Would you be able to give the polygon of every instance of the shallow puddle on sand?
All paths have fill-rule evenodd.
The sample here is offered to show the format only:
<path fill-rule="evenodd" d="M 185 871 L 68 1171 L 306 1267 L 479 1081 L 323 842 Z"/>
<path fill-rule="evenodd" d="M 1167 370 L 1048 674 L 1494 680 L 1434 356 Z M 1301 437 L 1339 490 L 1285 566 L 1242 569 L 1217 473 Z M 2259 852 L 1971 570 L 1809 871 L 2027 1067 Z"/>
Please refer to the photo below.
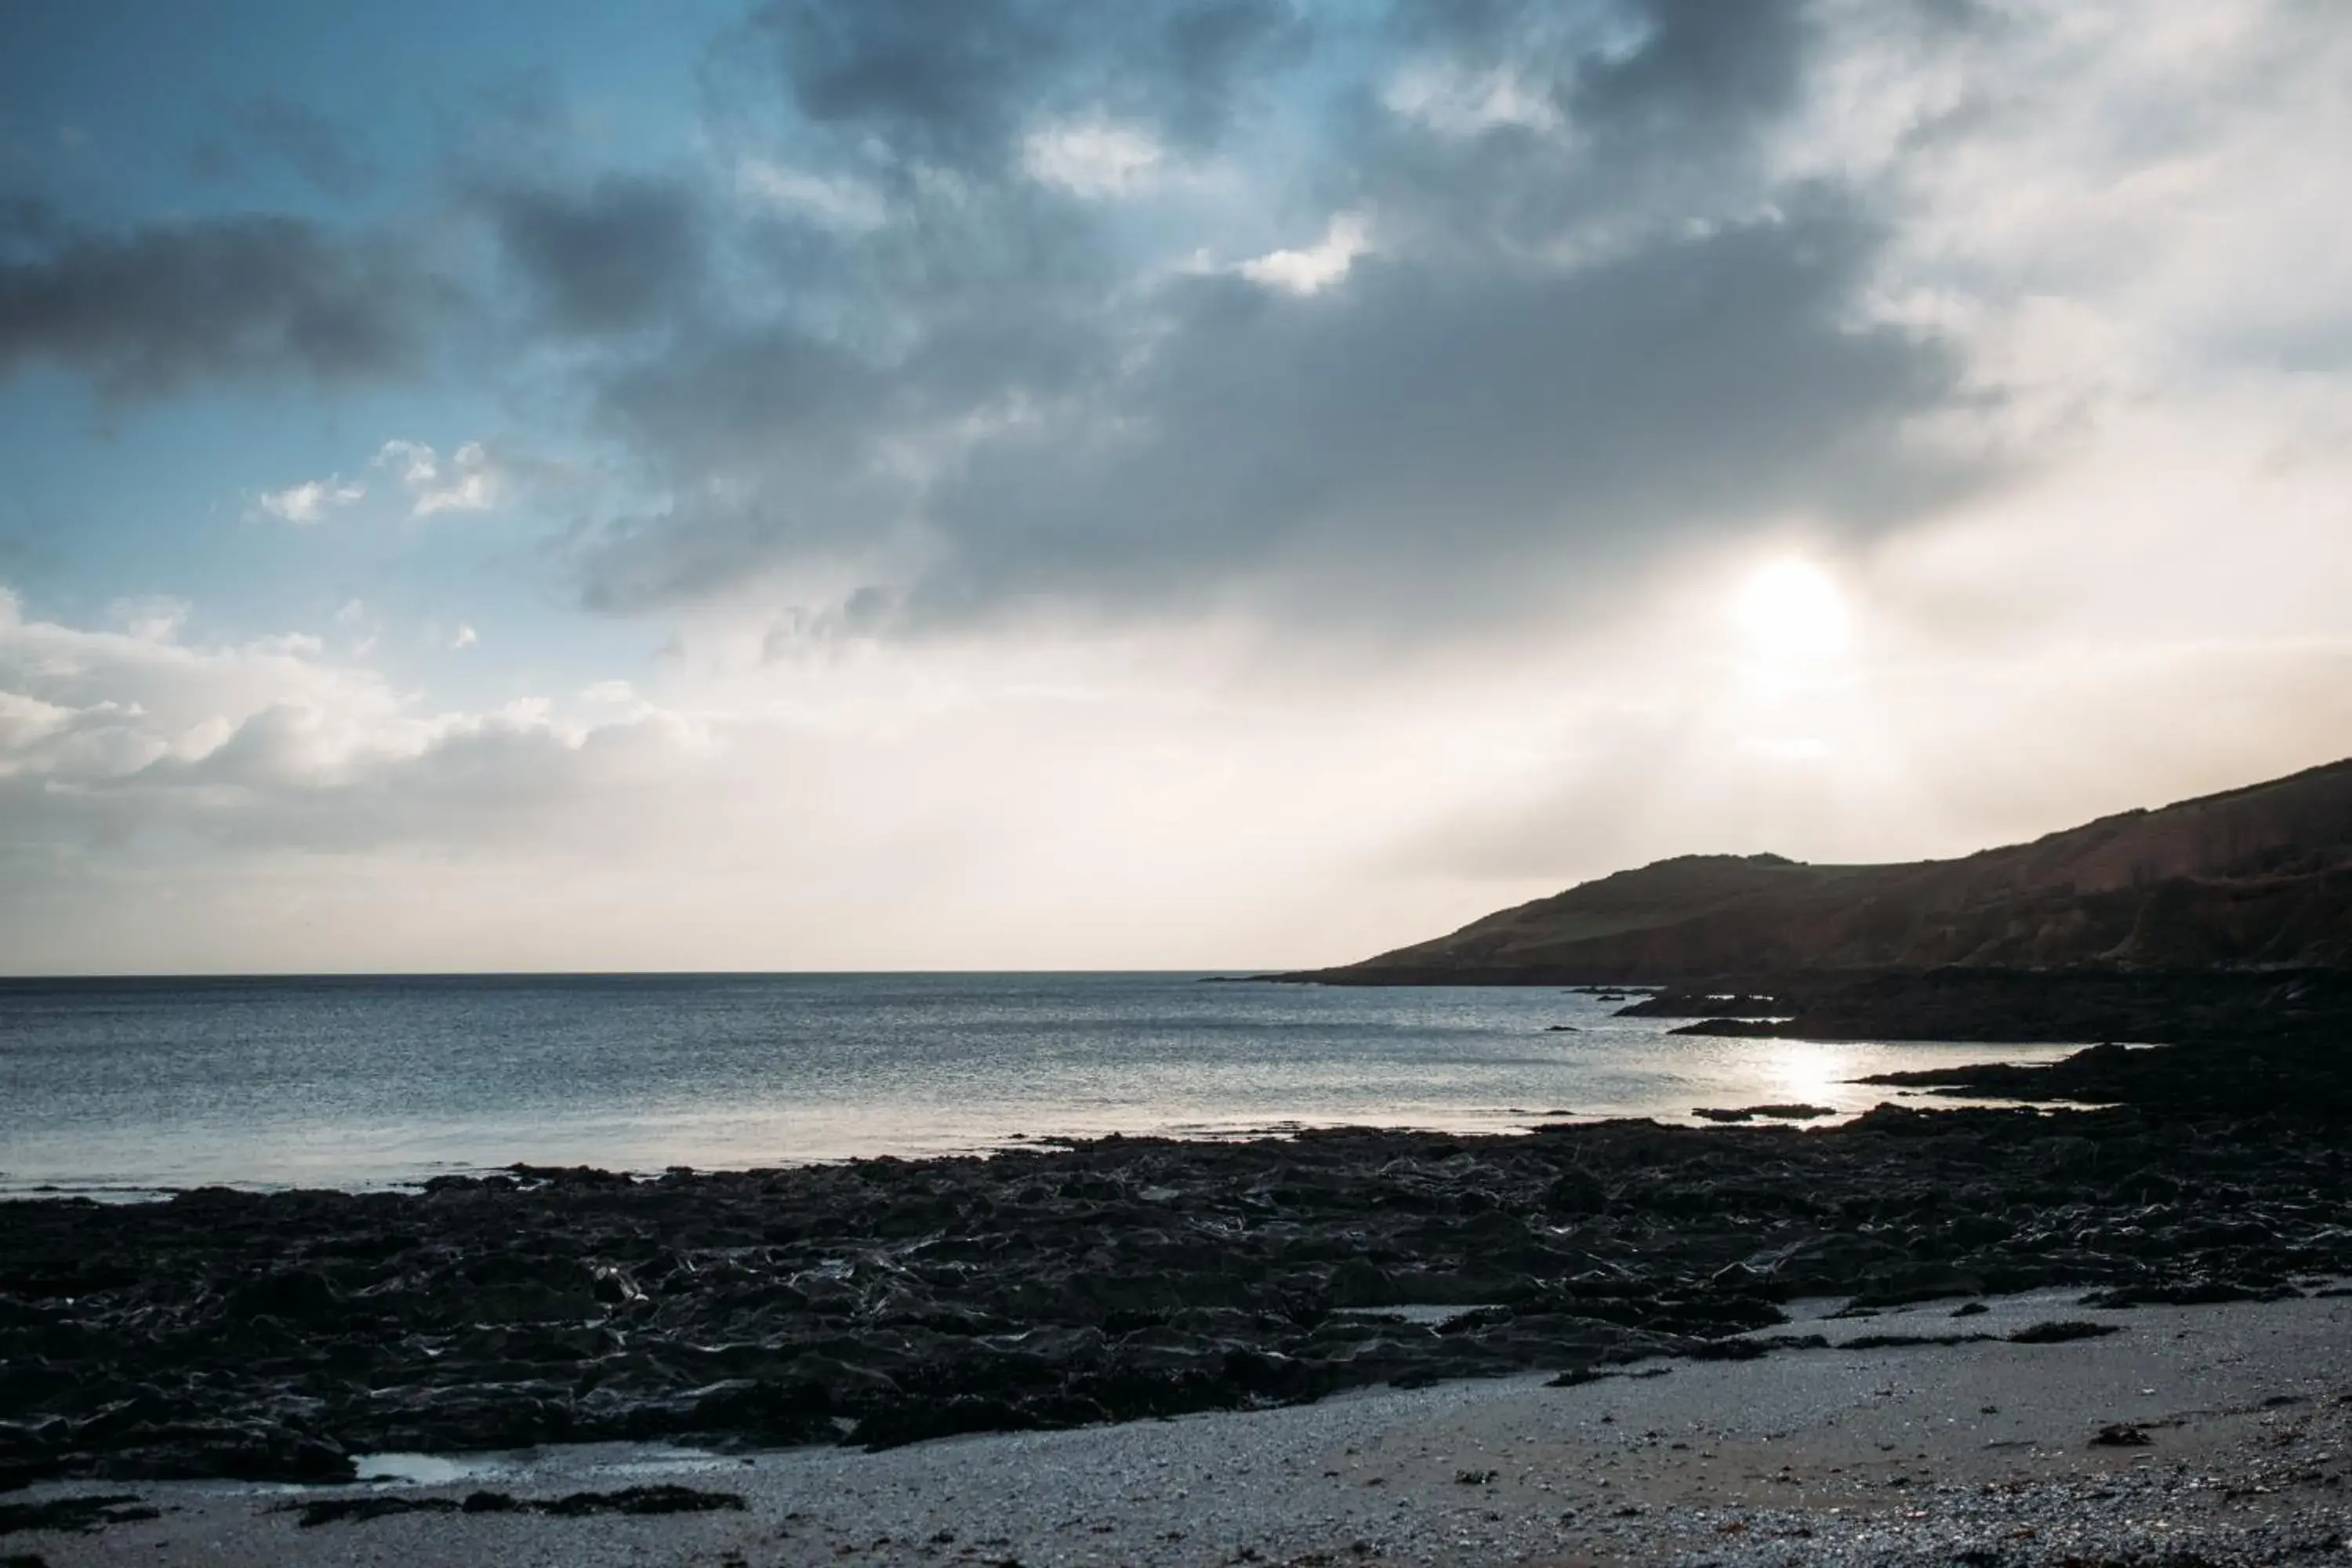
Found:
<path fill-rule="evenodd" d="M 405 1452 L 390 1452 L 353 1456 L 358 1479 L 363 1482 L 391 1482 L 417 1485 L 447 1485 L 514 1468 L 512 1463 L 486 1456 L 448 1456 Z"/>
<path fill-rule="evenodd" d="M 737 1468 L 748 1462 L 740 1457 L 667 1445 L 586 1444 L 538 1449 L 452 1454 L 394 1451 L 353 1455 L 357 1480 L 362 1483 L 444 1487 L 485 1479 L 559 1481 L 592 1476 L 628 1476 Z"/>

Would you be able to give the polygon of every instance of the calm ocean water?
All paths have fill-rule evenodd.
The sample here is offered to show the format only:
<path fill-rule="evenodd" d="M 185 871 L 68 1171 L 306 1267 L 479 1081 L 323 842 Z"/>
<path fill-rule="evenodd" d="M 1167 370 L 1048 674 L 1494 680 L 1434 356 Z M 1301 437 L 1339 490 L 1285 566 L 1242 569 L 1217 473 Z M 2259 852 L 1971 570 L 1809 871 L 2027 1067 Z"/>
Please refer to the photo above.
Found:
<path fill-rule="evenodd" d="M 1618 1003 L 1549 989 L 1343 989 L 1202 982 L 1196 974 L 884 974 L 0 981 L 0 1192 L 43 1186 L 121 1194 L 217 1182 L 248 1185 L 382 1185 L 520 1161 L 654 1171 L 675 1163 L 711 1168 L 992 1148 L 1025 1137 L 1149 1131 L 1210 1136 L 1301 1124 L 1378 1124 L 1465 1130 L 1521 1128 L 1551 1112 L 1686 1120 L 1693 1108 L 1802 1100 L 1858 1111 L 1890 1096 L 1844 1080 L 1884 1068 L 1984 1059 L 2047 1060 L 2057 1049 L 1673 1038 L 1662 1021 L 1612 1018 Z"/>

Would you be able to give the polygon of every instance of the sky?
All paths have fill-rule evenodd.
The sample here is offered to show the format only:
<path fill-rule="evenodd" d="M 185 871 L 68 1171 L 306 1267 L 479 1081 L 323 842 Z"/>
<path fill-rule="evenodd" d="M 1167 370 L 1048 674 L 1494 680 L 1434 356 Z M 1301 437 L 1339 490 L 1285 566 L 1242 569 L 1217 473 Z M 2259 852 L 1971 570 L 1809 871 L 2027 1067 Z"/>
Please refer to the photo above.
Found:
<path fill-rule="evenodd" d="M 2352 754 L 2352 31 L 2334 0 L 698 0 L 611 5 L 17 0 L 0 11 L 0 973 L 1273 967 L 1348 962 L 1617 868 L 1697 850 L 1853 861 L 1954 855 Z"/>

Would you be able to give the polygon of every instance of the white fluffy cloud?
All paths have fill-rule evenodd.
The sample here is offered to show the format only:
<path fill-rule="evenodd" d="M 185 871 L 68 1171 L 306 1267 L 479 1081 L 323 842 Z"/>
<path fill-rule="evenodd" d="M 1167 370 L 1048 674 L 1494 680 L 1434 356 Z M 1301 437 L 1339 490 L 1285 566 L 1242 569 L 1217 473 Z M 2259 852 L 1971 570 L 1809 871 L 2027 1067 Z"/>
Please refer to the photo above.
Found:
<path fill-rule="evenodd" d="M 1507 66 L 1475 70 L 1443 59 L 1418 62 L 1399 72 L 1381 91 L 1381 100 L 1387 109 L 1449 137 L 1473 137 L 1499 128 L 1513 127 L 1551 134 L 1563 129 L 1563 116 L 1545 89 Z"/>
<path fill-rule="evenodd" d="M 389 838 L 463 837 L 491 820 L 505 833 L 525 814 L 593 784 L 624 782 L 618 754 L 635 749 L 643 762 L 667 749 L 684 756 L 709 743 L 709 734 L 684 718 L 640 705 L 624 724 L 571 721 L 542 700 L 521 699 L 488 710 L 435 711 L 370 668 L 326 658 L 320 638 L 296 633 L 215 647 L 186 640 L 175 623 L 98 631 L 26 616 L 16 596 L 0 589 L 0 785 L 12 793 L 0 853 L 37 855 L 46 848 L 121 841 L 144 834 L 236 839 L 256 844 L 363 844 Z"/>
<path fill-rule="evenodd" d="M 1321 241 L 1304 248 L 1278 249 L 1242 263 L 1240 273 L 1252 282 L 1301 295 L 1312 295 L 1345 279 L 1356 259 L 1370 250 L 1370 226 L 1362 214 L 1346 213 L 1333 216 Z"/>
<path fill-rule="evenodd" d="M 1354 806 L 1305 797 L 1211 852 L 1179 830 L 1203 805 L 1229 813 L 1263 764 L 1304 771 L 1329 741 L 1244 713 L 1256 764 L 1238 771 L 1213 742 L 1229 713 L 1165 680 L 1153 650 L 1096 649 L 1096 657 L 988 652 L 856 668 L 763 666 L 752 639 L 699 636 L 677 663 L 703 698 L 690 712 L 645 698 L 627 681 L 591 685 L 575 716 L 541 699 L 438 712 L 369 668 L 326 656 L 312 637 L 205 646 L 168 626 L 146 637 L 40 620 L 0 595 L 0 948 L 9 967 L 95 969 L 467 967 L 1040 963 L 1055 944 L 1078 942 L 1080 961 L 1109 963 L 1171 935 L 1132 896 L 1143 885 L 1198 929 L 1162 961 L 1223 962 L 1235 954 L 1202 918 L 1224 905 L 1230 874 L 1323 861 L 1367 826 Z M 1260 947 L 1319 879 L 1301 876 L 1288 893 L 1269 888 L 1251 917 Z M 1159 849 L 1129 843 L 1138 828 L 1167 837 Z"/>
<path fill-rule="evenodd" d="M 743 198 L 771 211 L 855 235 L 877 229 L 888 221 L 887 206 L 882 195 L 870 184 L 845 175 L 820 175 L 756 156 L 746 156 L 736 163 L 736 189 Z"/>
<path fill-rule="evenodd" d="M 402 439 L 386 440 L 366 466 L 387 473 L 406 497 L 409 515 L 419 519 L 446 512 L 488 510 L 502 501 L 508 488 L 508 477 L 480 442 L 465 442 L 445 458 L 430 445 Z M 349 509 L 367 499 L 367 486 L 360 480 L 346 481 L 339 474 L 259 493 L 254 500 L 258 513 L 299 526 L 320 523 L 332 512 Z"/>
<path fill-rule="evenodd" d="M 356 482 L 346 483 L 337 475 L 327 479 L 299 483 L 276 491 L 262 492 L 257 499 L 260 511 L 285 521 L 306 525 L 321 521 L 329 511 L 352 506 L 365 497 L 364 486 Z"/>
<path fill-rule="evenodd" d="M 2314 763 L 2352 746 L 2352 638 L 2331 631 L 2315 591 L 2294 615 L 2197 618 L 2194 572 L 2128 586 L 2076 572 L 2023 605 L 2007 585 L 2032 575 L 2031 505 L 1862 553 L 1811 555 L 1844 599 L 1853 635 L 1783 669 L 1759 647 L 1745 584 L 1782 554 L 1701 553 L 1539 641 L 1517 634 L 1433 661 L 1361 647 L 1344 659 L 1270 669 L 1246 624 L 1023 643 L 944 641 L 920 647 L 779 642 L 759 621 L 696 620 L 646 681 L 596 680 L 572 696 L 448 711 L 299 635 L 216 647 L 167 616 L 145 616 L 142 635 L 43 622 L 0 600 L 0 953 L 28 968 L 1265 966 L 1359 957 L 1630 862 L 1697 849 L 1775 850 L 1823 860 L 1948 853 Z M 2313 527 L 2335 479 L 2315 473 L 2265 493 Z"/>
<path fill-rule="evenodd" d="M 480 442 L 464 442 L 446 460 L 431 446 L 404 439 L 385 441 L 371 466 L 390 469 L 411 498 L 410 515 L 422 518 L 444 512 L 487 510 L 499 502 L 506 479 Z"/>
<path fill-rule="evenodd" d="M 1146 187 L 1163 171 L 1167 153 L 1157 139 L 1141 128 L 1121 124 L 1097 115 L 1039 127 L 1029 133 L 1022 144 L 1023 165 L 1032 178 L 1086 198 L 1121 196 Z"/>

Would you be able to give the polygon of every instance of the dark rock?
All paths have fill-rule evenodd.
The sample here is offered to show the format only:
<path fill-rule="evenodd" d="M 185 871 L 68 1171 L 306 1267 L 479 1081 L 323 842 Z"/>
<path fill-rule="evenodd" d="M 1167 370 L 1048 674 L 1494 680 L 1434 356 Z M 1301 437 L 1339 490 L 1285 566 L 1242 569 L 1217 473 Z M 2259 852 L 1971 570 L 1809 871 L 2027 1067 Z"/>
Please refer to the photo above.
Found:
<path fill-rule="evenodd" d="M 283 1504 L 278 1511 L 296 1511 L 301 1528 L 313 1528 L 332 1523 L 358 1523 L 379 1518 L 418 1512 L 457 1514 L 526 1512 L 558 1518 L 575 1518 L 606 1514 L 646 1515 L 713 1511 L 742 1511 L 747 1504 L 739 1494 L 699 1491 L 675 1484 L 631 1487 L 609 1493 L 580 1492 L 551 1500 L 520 1500 L 502 1492 L 478 1490 L 461 1499 L 383 1493 L 306 1500 Z"/>
<path fill-rule="evenodd" d="M 1616 1017 L 1707 1017 L 1729 1020 L 1768 1019 L 1785 1015 L 1788 1006 L 1774 995 L 1679 990 L 1654 994 L 1617 1010 Z"/>
<path fill-rule="evenodd" d="M 1693 1115 L 1709 1121 L 1723 1123 L 1747 1122 L 1759 1119 L 1788 1121 L 1813 1120 L 1836 1115 L 1835 1109 L 1801 1103 L 1777 1103 L 1731 1110 L 1701 1108 L 1694 1110 Z"/>
<path fill-rule="evenodd" d="M 1537 1370 L 1577 1380 L 1650 1357 L 1741 1355 L 1800 1294 L 1885 1302 L 2078 1285 L 2114 1301 L 2277 1293 L 2283 1279 L 2352 1273 L 2352 1167 L 2328 1123 L 2131 1108 L 2075 1111 L 1881 1109 L 1840 1128 L 1692 1129 L 1620 1121 L 1482 1138 L 1349 1129 L 1228 1144 L 1127 1138 L 1005 1155 L 629 1179 L 604 1173 L 520 1167 L 509 1177 L 407 1194 L 190 1193 L 163 1203 L 108 1205 L 33 1199 L 0 1206 L 0 1485 L 53 1477 L 349 1479 L 352 1451 L 459 1451 L 583 1440 L 685 1440 L 711 1445 L 894 1444 L 975 1430 L 1047 1427 L 1314 1399 L 1340 1389 Z M 1466 1309 L 1439 1327 L 1382 1310 L 1438 1302 Z"/>
<path fill-rule="evenodd" d="M 575 1493 L 550 1501 L 525 1505 L 532 1510 L 553 1517 L 577 1517 L 610 1513 L 635 1516 L 715 1511 L 744 1511 L 746 1500 L 738 1494 L 698 1491 L 674 1483 L 627 1488 L 612 1493 Z M 474 1500 L 467 1500 L 469 1510 Z"/>
<path fill-rule="evenodd" d="M 1686 1037 L 1780 1037 L 1784 1032 L 1780 1023 L 1769 1020 L 1717 1016 L 1702 1018 L 1696 1022 L 1667 1031 L 1670 1035 Z"/>
<path fill-rule="evenodd" d="M 0 1505 L 0 1535 L 34 1531 L 94 1533 L 112 1524 L 159 1518 L 159 1511 L 132 1494 L 66 1497 L 38 1504 Z"/>
<path fill-rule="evenodd" d="M 442 1498 L 414 1498 L 394 1493 L 380 1493 L 356 1497 L 319 1500 L 282 1505 L 279 1511 L 299 1511 L 298 1526 L 308 1529 L 336 1522 L 358 1523 L 377 1518 L 416 1512 L 458 1512 L 459 1505 L 456 1500 Z"/>
<path fill-rule="evenodd" d="M 1739 1338 L 1697 1342 L 1683 1352 L 1696 1360 L 1744 1361 L 1757 1359 L 1778 1351 L 1827 1348 L 1830 1342 L 1822 1334 L 1798 1336 L 1776 1336 L 1769 1338 Z"/>
<path fill-rule="evenodd" d="M 2033 1324 L 2012 1332 L 2006 1337 L 2010 1342 L 2023 1344 L 2041 1344 L 2058 1343 L 2107 1336 L 2119 1331 L 2117 1325 L 2095 1323 L 2079 1321 L 2050 1321 Z"/>
<path fill-rule="evenodd" d="M 2292 1285 L 2272 1279 L 2252 1280 L 2224 1278 L 2193 1277 L 2188 1279 L 2150 1280 L 2093 1292 L 2082 1298 L 2080 1305 L 2096 1308 L 2120 1309 L 2154 1304 L 2177 1305 L 2206 1304 L 2242 1300 L 2273 1300 L 2292 1298 L 2300 1294 Z"/>
<path fill-rule="evenodd" d="M 1545 1189 L 1544 1205 L 1550 1213 L 1561 1215 L 1589 1215 L 1600 1213 L 1607 1207 L 1609 1198 L 1608 1190 L 1601 1181 L 1587 1170 L 1570 1168 L 1559 1173 Z"/>
<path fill-rule="evenodd" d="M 1927 1335 L 1906 1333 L 1879 1333 L 1863 1335 L 1843 1342 L 1841 1348 L 1859 1350 L 1928 1346 L 1947 1346 L 1991 1341 L 1995 1336 L 1984 1333 L 1960 1333 Z"/>

